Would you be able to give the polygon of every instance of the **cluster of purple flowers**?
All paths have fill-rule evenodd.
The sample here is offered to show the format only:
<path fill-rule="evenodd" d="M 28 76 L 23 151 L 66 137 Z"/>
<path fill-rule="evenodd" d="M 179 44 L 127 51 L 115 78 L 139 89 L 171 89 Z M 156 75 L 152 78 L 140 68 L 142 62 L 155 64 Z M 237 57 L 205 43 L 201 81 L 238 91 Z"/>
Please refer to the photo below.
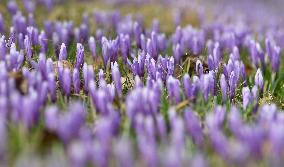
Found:
<path fill-rule="evenodd" d="M 4 160 L 9 151 L 7 145 L 9 129 L 6 124 L 10 123 L 22 126 L 29 133 L 43 122 L 45 131 L 55 135 L 57 140 L 64 145 L 64 150 L 71 166 L 78 167 L 90 165 L 97 166 L 151 166 L 209 166 L 210 161 L 206 154 L 211 153 L 223 160 L 224 164 L 246 166 L 252 162 L 261 160 L 275 166 L 282 166 L 284 155 L 284 114 L 275 104 L 266 104 L 260 105 L 259 100 L 269 88 L 266 83 L 275 81 L 280 74 L 281 54 L 284 43 L 278 38 L 280 34 L 284 35 L 284 31 L 266 28 L 270 34 L 260 39 L 254 36 L 255 31 L 248 26 L 244 28 L 231 26 L 224 24 L 202 24 L 198 29 L 191 26 L 177 26 L 172 34 L 163 33 L 158 20 L 154 20 L 150 29 L 145 26 L 142 17 L 135 18 L 121 15 L 118 11 L 105 12 L 95 10 L 92 17 L 85 13 L 78 28 L 70 20 L 60 21 L 44 21 L 42 30 L 37 24 L 34 17 L 36 4 L 28 0 L 23 0 L 26 15 L 21 12 L 15 1 L 9 1 L 7 5 L 12 25 L 6 25 L 0 12 L 0 159 Z M 54 0 L 40 0 L 39 2 L 52 11 Z M 90 20 L 94 20 L 96 31 L 92 32 L 90 28 Z M 89 100 L 79 101 L 72 101 L 77 96 Z M 70 49 L 75 40 L 76 45 L 73 53 Z M 210 110 L 200 107 L 199 105 L 209 106 Z M 266 74 L 273 76 L 270 81 Z M 59 104 L 63 102 L 63 109 Z"/>

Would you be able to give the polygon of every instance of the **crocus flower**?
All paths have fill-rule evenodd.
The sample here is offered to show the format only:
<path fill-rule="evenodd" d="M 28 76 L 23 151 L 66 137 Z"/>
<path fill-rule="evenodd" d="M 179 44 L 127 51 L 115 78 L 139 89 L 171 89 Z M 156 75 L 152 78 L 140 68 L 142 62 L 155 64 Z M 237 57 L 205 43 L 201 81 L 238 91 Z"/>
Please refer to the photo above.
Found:
<path fill-rule="evenodd" d="M 230 90 L 229 88 L 230 99 L 232 100 L 235 95 L 236 83 L 236 78 L 235 73 L 233 70 L 230 75 L 229 82 L 229 86 Z"/>
<path fill-rule="evenodd" d="M 243 101 L 243 108 L 244 110 L 248 107 L 247 106 L 251 101 L 251 95 L 249 87 L 243 87 L 242 91 Z"/>
<path fill-rule="evenodd" d="M 130 39 L 129 35 L 122 35 L 121 33 L 119 40 L 121 52 L 123 61 L 125 63 L 127 62 L 127 58 L 129 54 L 130 50 Z"/>
<path fill-rule="evenodd" d="M 26 35 L 24 40 L 25 50 L 27 57 L 27 58 L 29 61 L 32 57 L 32 48 L 30 38 Z"/>
<path fill-rule="evenodd" d="M 191 97 L 191 85 L 190 78 L 188 74 L 185 74 L 183 77 L 183 85 L 186 97 L 188 98 L 186 99 L 190 99 Z"/>
<path fill-rule="evenodd" d="M 234 106 L 233 106 L 230 111 L 228 117 L 228 125 L 233 134 L 236 138 L 241 138 L 242 136 L 242 129 L 244 124 L 243 123 L 240 113 L 236 107 Z"/>
<path fill-rule="evenodd" d="M 220 78 L 220 84 L 222 96 L 222 102 L 224 103 L 226 101 L 227 97 L 227 92 L 228 88 L 226 78 L 225 80 L 225 76 L 223 73 Z"/>
<path fill-rule="evenodd" d="M 217 130 L 213 131 L 211 131 L 209 137 L 210 135 L 210 140 L 212 145 L 214 149 L 218 154 L 224 158 L 226 158 L 228 155 L 229 151 L 228 146 L 228 142 L 226 137 L 221 131 Z"/>
<path fill-rule="evenodd" d="M 12 0 L 13 1 L 9 1 L 7 4 L 7 8 L 11 15 L 15 15 L 17 13 L 18 9 L 18 7 L 16 1 Z"/>
<path fill-rule="evenodd" d="M 56 132 L 55 131 L 57 130 L 58 126 L 58 120 L 59 122 L 58 118 L 59 114 L 58 116 L 58 108 L 55 106 L 52 106 L 48 107 L 45 111 L 45 125 L 48 129 L 48 130 Z"/>
<path fill-rule="evenodd" d="M 192 138 L 195 143 L 196 144 L 201 147 L 204 141 L 203 132 L 202 134 L 202 129 L 199 118 L 193 113 L 192 109 L 189 108 L 185 110 L 184 113 L 185 124 L 187 132 Z"/>
<path fill-rule="evenodd" d="M 271 63 L 273 72 L 276 72 L 274 73 L 278 72 L 280 64 L 280 47 L 276 46 L 274 46 L 272 50 L 272 55 L 270 61 L 271 59 Z"/>
<path fill-rule="evenodd" d="M 84 48 L 82 44 L 78 43 L 77 44 L 76 55 L 76 59 L 75 68 L 79 69 L 83 66 L 84 60 Z"/>
<path fill-rule="evenodd" d="M 48 76 L 48 88 L 50 92 L 51 101 L 54 102 L 55 102 L 57 98 L 56 89 L 56 79 L 53 73 L 49 73 Z"/>
<path fill-rule="evenodd" d="M 68 151 L 68 155 L 70 159 L 72 165 L 70 166 L 77 167 L 82 167 L 86 166 L 86 165 L 88 161 L 87 147 L 85 145 L 82 141 L 76 141 L 71 143 L 67 151 Z"/>
<path fill-rule="evenodd" d="M 62 81 L 63 91 L 66 96 L 69 96 L 70 95 L 71 87 L 71 77 L 70 70 L 67 68 L 65 68 L 62 75 L 63 75 L 62 78 L 63 76 Z"/>
<path fill-rule="evenodd" d="M 83 126 L 85 119 L 86 114 L 83 105 L 79 102 L 72 102 L 68 107 L 68 111 L 61 115 L 59 115 L 59 118 L 57 132 L 61 140 L 62 138 L 63 142 L 67 143 L 78 135 L 81 127 Z"/>
<path fill-rule="evenodd" d="M 25 97 L 22 98 L 23 101 L 22 106 L 25 109 L 21 111 L 22 120 L 25 126 L 25 127 L 29 129 L 33 127 L 34 124 L 38 121 L 39 115 L 39 106 L 40 106 L 39 102 L 38 98 L 39 100 L 38 93 L 37 95 L 36 91 L 32 90 L 29 96 Z"/>
<path fill-rule="evenodd" d="M 180 102 L 180 89 L 179 91 L 180 84 L 179 80 L 175 79 L 174 77 L 170 76 L 167 81 L 167 88 L 169 95 L 169 97 L 171 101 L 172 102 L 176 104 Z"/>
<path fill-rule="evenodd" d="M 203 94 L 204 100 L 207 101 L 209 96 L 210 91 L 210 87 L 211 77 L 209 74 L 204 74 L 206 75 L 202 75 L 201 78 L 201 83 L 200 81 L 201 85 L 201 90 Z"/>
<path fill-rule="evenodd" d="M 74 87 L 74 93 L 79 94 L 80 92 L 80 86 L 81 82 L 80 78 L 80 74 L 78 70 L 78 69 L 75 68 L 73 71 L 72 79 Z"/>
<path fill-rule="evenodd" d="M 258 86 L 259 89 L 261 94 L 263 93 L 264 86 L 264 82 L 261 70 L 259 69 L 258 69 L 255 75 L 254 81 L 255 79 L 255 85 Z"/>
<path fill-rule="evenodd" d="M 112 65 L 112 78 L 114 82 L 117 94 L 119 95 L 117 96 L 121 96 L 122 94 L 122 88 L 121 79 L 120 72 L 118 66 L 118 65 L 115 61 Z"/>
<path fill-rule="evenodd" d="M 66 47 L 64 43 L 62 43 L 60 48 L 59 57 L 59 61 L 64 60 L 68 59 L 67 58 L 67 51 Z"/>
<path fill-rule="evenodd" d="M 0 33 L 4 33 L 4 22 L 2 14 L 0 14 Z"/>
<path fill-rule="evenodd" d="M 92 35 L 89 39 L 88 44 L 89 44 L 89 48 L 91 52 L 93 60 L 94 59 L 95 59 L 97 55 L 96 52 L 96 42 L 94 37 Z"/>
<path fill-rule="evenodd" d="M 128 138 L 124 137 L 122 137 L 122 138 L 118 140 L 114 147 L 114 151 L 116 158 L 117 163 L 118 161 L 118 166 L 121 167 L 132 167 L 134 164 L 133 159 L 134 161 L 133 156 L 132 145 Z"/>
<path fill-rule="evenodd" d="M 175 62 L 175 64 L 179 64 L 181 59 L 182 53 L 182 48 L 180 44 L 175 45 L 173 46 L 173 50 Z"/>

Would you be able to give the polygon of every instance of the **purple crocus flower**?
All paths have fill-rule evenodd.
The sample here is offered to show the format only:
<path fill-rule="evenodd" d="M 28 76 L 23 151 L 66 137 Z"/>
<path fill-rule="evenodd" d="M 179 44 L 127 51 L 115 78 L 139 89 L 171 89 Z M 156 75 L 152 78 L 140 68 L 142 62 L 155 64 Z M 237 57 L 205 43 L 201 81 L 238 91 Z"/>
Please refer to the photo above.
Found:
<path fill-rule="evenodd" d="M 76 55 L 76 59 L 75 68 L 79 69 L 83 66 L 84 60 L 84 48 L 82 44 L 78 43 L 77 44 Z"/>
<path fill-rule="evenodd" d="M 259 123 L 264 126 L 269 126 L 276 121 L 277 108 L 275 104 L 268 105 L 270 104 L 266 104 L 261 107 L 262 108 L 258 111 L 259 113 Z"/>
<path fill-rule="evenodd" d="M 204 139 L 202 131 L 201 122 L 197 116 L 194 113 L 191 108 L 189 108 L 184 111 L 184 116 L 186 129 L 189 134 L 192 138 L 195 144 L 196 144 L 201 147 L 204 141 Z"/>
<path fill-rule="evenodd" d="M 109 47 L 108 41 L 106 37 L 102 37 L 101 41 L 102 49 L 102 54 L 104 65 L 105 69 L 110 58 Z"/>
<path fill-rule="evenodd" d="M 143 51 L 147 51 L 147 45 L 146 38 L 144 34 L 141 34 L 140 37 L 140 42 L 141 48 Z"/>
<path fill-rule="evenodd" d="M 114 82 L 117 94 L 121 97 L 122 95 L 122 90 L 121 77 L 117 62 L 114 62 L 112 65 L 111 70 L 112 68 L 112 78 Z"/>
<path fill-rule="evenodd" d="M 228 125 L 233 134 L 236 138 L 240 138 L 242 137 L 241 135 L 243 126 L 243 122 L 240 114 L 238 110 L 235 106 L 233 106 L 230 111 L 228 117 Z"/>
<path fill-rule="evenodd" d="M 4 22 L 2 14 L 0 12 L 0 33 L 2 33 L 3 35 L 4 31 Z"/>
<path fill-rule="evenodd" d="M 56 91 L 56 79 L 53 73 L 49 73 L 48 76 L 48 88 L 50 93 L 51 101 L 54 102 L 55 102 L 57 98 Z"/>
<path fill-rule="evenodd" d="M 254 81 L 255 79 L 255 85 L 259 87 L 258 88 L 260 89 L 260 94 L 264 93 L 263 92 L 264 86 L 264 82 L 261 70 L 259 69 L 258 69 L 255 75 Z"/>
<path fill-rule="evenodd" d="M 3 35 L 0 39 L 0 59 L 3 60 L 5 59 L 6 53 L 6 47 L 5 38 Z"/>
<path fill-rule="evenodd" d="M 85 110 L 82 104 L 78 102 L 74 102 L 70 104 L 68 108 L 68 111 L 61 115 L 59 115 L 59 118 L 57 132 L 59 136 L 63 141 L 63 142 L 67 143 L 78 135 L 81 127 L 84 125 L 86 113 L 85 114 Z"/>
<path fill-rule="evenodd" d="M 271 40 L 267 38 L 265 40 L 265 50 L 268 55 L 268 56 L 271 60 L 272 56 L 272 47 Z"/>
<path fill-rule="evenodd" d="M 175 149 L 179 150 L 183 150 L 181 149 L 184 148 L 185 140 L 185 134 L 184 136 L 185 129 L 183 120 L 179 117 L 175 117 L 173 121 L 172 120 L 172 125 L 171 129 L 172 128 L 171 134 L 170 138 L 171 136 L 171 142 Z"/>
<path fill-rule="evenodd" d="M 72 79 L 73 81 L 74 89 L 74 93 L 79 94 L 80 92 L 80 86 L 81 82 L 80 78 L 80 74 L 78 70 L 78 69 L 75 68 L 73 71 Z"/>
<path fill-rule="evenodd" d="M 235 95 L 236 83 L 236 78 L 235 73 L 233 70 L 230 75 L 229 82 L 229 86 L 230 90 L 229 88 L 230 99 L 232 100 Z"/>
<path fill-rule="evenodd" d="M 0 115 L 0 134 L 1 138 L 0 145 L 0 155 L 1 157 L 5 157 L 6 152 L 7 148 L 7 140 L 8 142 L 7 134 L 6 119 L 3 115 Z M 2 160 L 3 162 L 4 160 L 3 164 L 5 164 L 5 160 L 1 158 Z"/>
<path fill-rule="evenodd" d="M 118 161 L 118 166 L 121 167 L 130 167 L 134 166 L 133 158 L 133 154 L 131 141 L 125 137 L 121 137 L 123 138 L 119 139 L 115 145 L 114 151 L 116 158 L 117 163 Z"/>
<path fill-rule="evenodd" d="M 66 47 L 64 43 L 62 43 L 60 48 L 59 57 L 59 61 L 64 60 L 68 59 L 67 58 L 67 51 Z"/>
<path fill-rule="evenodd" d="M 270 61 L 271 59 L 271 63 L 273 72 L 276 72 L 274 73 L 278 72 L 280 65 L 280 60 L 281 62 L 280 57 L 281 57 L 280 54 L 280 47 L 276 46 L 274 46 L 272 50 L 272 55 Z"/>
<path fill-rule="evenodd" d="M 209 70 L 215 70 L 215 63 L 212 55 L 210 54 L 208 57 L 208 66 Z"/>
<path fill-rule="evenodd" d="M 159 33 L 160 31 L 160 23 L 158 19 L 154 19 L 152 22 L 152 31 L 156 33 Z"/>
<path fill-rule="evenodd" d="M 44 30 L 46 33 L 48 39 L 51 39 L 52 36 L 53 26 L 52 22 L 51 22 L 47 20 L 45 20 L 44 23 Z"/>
<path fill-rule="evenodd" d="M 221 74 L 220 80 L 220 84 L 222 96 L 222 102 L 224 103 L 226 101 L 227 97 L 227 92 L 228 88 L 226 78 L 225 80 L 225 75 L 223 74 Z"/>
<path fill-rule="evenodd" d="M 122 57 L 124 63 L 127 63 L 127 58 L 129 54 L 130 50 L 130 39 L 129 35 L 122 35 L 121 33 L 119 40 L 120 46 Z"/>
<path fill-rule="evenodd" d="M 245 110 L 250 102 L 251 102 L 251 95 L 249 87 L 243 87 L 242 91 L 243 103 L 243 109 Z"/>
<path fill-rule="evenodd" d="M 46 35 L 44 31 L 42 31 L 39 36 L 38 39 L 39 37 L 38 41 L 39 39 L 39 43 L 41 47 L 41 51 L 42 53 L 46 53 L 48 49 L 48 41 Z"/>
<path fill-rule="evenodd" d="M 133 27 L 133 31 L 136 43 L 139 48 L 143 48 L 141 46 L 140 38 L 142 31 L 142 29 L 138 22 L 134 22 Z"/>
<path fill-rule="evenodd" d="M 62 81 L 63 91 L 66 96 L 69 96 L 71 91 L 71 77 L 70 70 L 67 68 L 66 67 L 63 71 L 62 78 L 63 76 Z"/>
<path fill-rule="evenodd" d="M 68 149 L 67 152 L 70 159 L 72 165 L 70 166 L 75 167 L 83 167 L 87 165 L 88 159 L 87 146 L 84 146 L 87 144 L 85 144 L 81 141 L 75 141 L 70 144 Z"/>
<path fill-rule="evenodd" d="M 96 42 L 94 37 L 92 35 L 89 39 L 88 44 L 89 44 L 89 48 L 91 52 L 92 58 L 95 59 L 97 55 L 96 52 Z"/>
<path fill-rule="evenodd" d="M 40 105 L 38 93 L 34 90 L 32 90 L 30 94 L 27 96 L 22 98 L 22 107 L 25 109 L 21 111 L 21 114 L 22 120 L 26 128 L 32 128 L 33 126 L 37 121 L 39 117 L 39 107 Z"/>
<path fill-rule="evenodd" d="M 259 92 L 258 86 L 256 85 L 255 85 L 252 87 L 252 91 L 251 91 L 253 99 L 256 100 L 257 100 L 258 96 L 259 96 L 258 92 Z"/>
<path fill-rule="evenodd" d="M 192 81 L 192 95 L 194 98 L 197 97 L 199 91 L 201 86 L 200 85 L 200 79 L 196 76 L 191 77 L 193 78 Z"/>
<path fill-rule="evenodd" d="M 200 87 L 201 85 L 201 90 L 203 94 L 204 100 L 207 101 L 208 101 L 209 94 L 210 92 L 210 88 L 211 76 L 208 74 L 204 74 L 206 75 L 202 75 L 200 79 L 201 80 L 200 85 L 201 83 Z"/>
<path fill-rule="evenodd" d="M 51 58 L 48 58 L 46 61 L 46 68 L 47 74 L 54 72 L 54 67 L 53 62 Z"/>
<path fill-rule="evenodd" d="M 58 116 L 58 108 L 55 106 L 52 106 L 48 107 L 45 111 L 45 126 L 46 126 L 48 130 L 56 132 L 55 131 L 57 130 L 58 126 L 58 120 L 59 122 L 58 118 L 59 114 Z"/>
<path fill-rule="evenodd" d="M 173 47 L 173 53 L 175 61 L 175 64 L 179 64 L 181 59 L 183 49 L 181 45 L 179 44 L 175 45 Z"/>
<path fill-rule="evenodd" d="M 87 95 L 88 89 L 88 81 L 89 83 L 88 74 L 88 66 L 86 62 L 85 62 L 82 69 L 83 73 L 84 85 L 84 91 Z"/>
<path fill-rule="evenodd" d="M 90 81 L 93 80 L 94 80 L 95 74 L 94 73 L 94 69 L 92 65 L 88 65 L 86 68 L 86 74 L 82 74 L 87 76 L 84 77 L 85 81 L 84 85 L 85 83 L 85 89 L 84 87 L 86 93 L 87 91 L 88 93 L 88 87 L 90 86 L 88 86 Z"/>
<path fill-rule="evenodd" d="M 284 135 L 283 131 L 284 129 L 284 125 L 279 123 L 272 123 L 271 127 L 270 125 L 269 136 L 270 142 L 272 149 L 271 153 L 275 156 L 281 158 L 283 154 L 284 144 Z"/>
<path fill-rule="evenodd" d="M 179 80 L 174 78 L 175 77 L 169 76 L 168 80 L 167 81 L 167 88 L 170 100 L 175 104 L 178 104 L 180 101 L 180 92 L 179 87 L 180 89 L 180 84 Z"/>
<path fill-rule="evenodd" d="M 225 135 L 219 130 L 210 130 L 210 134 L 209 137 L 213 147 L 216 152 L 221 156 L 226 159 L 226 158 L 228 155 L 229 151 L 228 146 L 229 144 Z"/>
<path fill-rule="evenodd" d="M 26 35 L 24 40 L 25 50 L 27 57 L 28 61 L 30 61 L 32 57 L 32 48 L 30 38 Z"/>
<path fill-rule="evenodd" d="M 17 13 L 18 9 L 18 8 L 17 4 L 15 0 L 12 0 L 7 3 L 7 8 L 9 12 L 11 15 L 15 15 Z"/>
<path fill-rule="evenodd" d="M 191 92 L 192 94 L 191 90 L 192 92 L 191 87 L 191 85 L 190 78 L 188 74 L 185 74 L 183 77 L 183 84 L 185 93 L 185 97 L 186 95 L 187 99 L 190 99 L 191 97 Z"/>

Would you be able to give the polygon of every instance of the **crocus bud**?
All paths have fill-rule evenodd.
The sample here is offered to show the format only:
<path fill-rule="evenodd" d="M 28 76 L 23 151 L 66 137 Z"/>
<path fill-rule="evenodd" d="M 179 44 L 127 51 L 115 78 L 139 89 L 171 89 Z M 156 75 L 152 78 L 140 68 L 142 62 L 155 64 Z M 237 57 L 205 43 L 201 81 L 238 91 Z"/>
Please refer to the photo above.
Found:
<path fill-rule="evenodd" d="M 75 68 L 79 69 L 83 66 L 84 60 L 84 48 L 82 44 L 78 43 L 77 44 L 76 55 L 76 59 Z"/>
<path fill-rule="evenodd" d="M 185 94 L 188 100 L 189 99 L 191 98 L 191 85 L 190 78 L 188 74 L 185 74 L 183 78 L 183 83 Z"/>
<path fill-rule="evenodd" d="M 215 65 L 214 60 L 212 55 L 210 54 L 208 57 L 208 66 L 209 70 L 215 70 Z"/>
<path fill-rule="evenodd" d="M 92 35 L 89 39 L 88 44 L 89 44 L 89 48 L 91 52 L 93 60 L 94 59 L 95 59 L 97 55 L 96 54 L 96 42 L 94 37 Z"/>
<path fill-rule="evenodd" d="M 0 15 L 0 33 L 4 33 L 4 22 L 1 12 Z"/>
<path fill-rule="evenodd" d="M 264 86 L 264 82 L 261 70 L 259 69 L 258 69 L 255 75 L 255 79 L 254 77 L 255 81 L 255 85 L 259 87 L 258 88 L 260 89 L 260 94 L 264 93 L 263 92 Z"/>
<path fill-rule="evenodd" d="M 114 62 L 112 65 L 112 78 L 114 82 L 117 94 L 119 95 L 117 96 L 121 96 L 122 94 L 122 90 L 121 77 L 117 62 Z"/>
<path fill-rule="evenodd" d="M 68 59 L 67 58 L 67 51 L 66 47 L 64 43 L 62 43 L 61 46 L 59 56 L 59 61 L 64 60 Z"/>
<path fill-rule="evenodd" d="M 45 124 L 48 130 L 56 132 L 55 131 L 57 130 L 58 122 L 58 108 L 55 106 L 52 106 L 48 107 L 45 111 Z"/>
<path fill-rule="evenodd" d="M 184 116 L 186 128 L 187 131 L 192 138 L 195 144 L 199 145 L 197 146 L 202 146 L 204 139 L 202 131 L 201 123 L 199 119 L 190 108 L 184 111 Z"/>
<path fill-rule="evenodd" d="M 243 101 L 243 109 L 245 110 L 250 102 L 251 102 L 251 95 L 249 87 L 243 87 L 242 91 Z"/>
<path fill-rule="evenodd" d="M 63 88 L 63 91 L 66 96 L 69 96 L 70 95 L 71 87 L 71 77 L 70 70 L 67 68 L 65 68 L 63 72 L 63 86 L 62 84 Z"/>
<path fill-rule="evenodd" d="M 26 34 L 24 41 L 25 50 L 27 57 L 28 60 L 31 60 L 32 56 L 32 48 L 30 39 Z"/>
<path fill-rule="evenodd" d="M 78 70 L 78 69 L 75 68 L 73 71 L 72 79 L 73 81 L 74 89 L 74 93 L 79 94 L 80 92 L 80 83 L 81 85 L 80 81 L 81 83 L 80 78 L 80 74 Z"/>
<path fill-rule="evenodd" d="M 176 104 L 180 102 L 180 92 L 179 88 L 180 84 L 179 80 L 175 79 L 174 77 L 170 76 L 167 81 L 167 90 L 168 88 L 169 97 L 172 102 Z"/>
<path fill-rule="evenodd" d="M 50 93 L 51 101 L 54 102 L 55 102 L 57 98 L 56 93 L 56 79 L 53 73 L 49 73 L 48 76 L 48 88 Z"/>
<path fill-rule="evenodd" d="M 271 62 L 273 72 L 276 72 L 274 73 L 278 72 L 280 64 L 280 47 L 276 46 L 275 45 L 272 51 Z"/>
<path fill-rule="evenodd" d="M 220 84 L 222 95 L 222 102 L 224 103 L 226 101 L 227 97 L 227 92 L 228 88 L 226 79 L 224 74 L 222 74 L 220 78 Z"/>
<path fill-rule="evenodd" d="M 235 73 L 233 70 L 230 75 L 229 82 L 230 90 L 229 88 L 230 92 L 230 94 L 229 92 L 230 96 L 231 101 L 235 95 L 236 81 Z"/>

